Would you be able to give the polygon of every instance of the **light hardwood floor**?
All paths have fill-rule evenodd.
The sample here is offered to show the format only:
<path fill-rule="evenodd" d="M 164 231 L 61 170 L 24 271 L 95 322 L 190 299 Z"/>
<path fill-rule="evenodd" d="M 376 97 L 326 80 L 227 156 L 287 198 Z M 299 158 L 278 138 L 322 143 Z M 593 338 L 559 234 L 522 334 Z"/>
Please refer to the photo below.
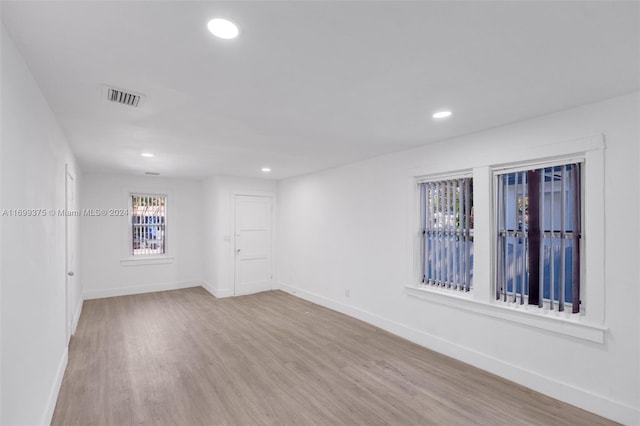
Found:
<path fill-rule="evenodd" d="M 289 425 L 431 425 L 514 425 L 518 424 L 573 425 L 611 424 L 607 420 L 426 349 L 360 321 L 277 291 L 217 300 L 200 287 L 180 290 L 86 301 L 77 331 L 71 342 L 68 364 L 53 419 L 52 425 L 252 425 L 256 424 Z"/>

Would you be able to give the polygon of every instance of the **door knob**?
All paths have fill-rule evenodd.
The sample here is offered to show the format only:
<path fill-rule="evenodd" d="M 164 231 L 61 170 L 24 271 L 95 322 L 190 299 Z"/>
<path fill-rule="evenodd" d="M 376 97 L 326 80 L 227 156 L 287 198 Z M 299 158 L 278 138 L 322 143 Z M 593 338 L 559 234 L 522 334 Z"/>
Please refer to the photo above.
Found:
<path fill-rule="evenodd" d="M 74 276 L 74 272 L 68 272 L 68 276 Z"/>
<path fill-rule="evenodd" d="M 239 253 L 240 251 L 240 249 L 236 249 L 236 253 Z"/>

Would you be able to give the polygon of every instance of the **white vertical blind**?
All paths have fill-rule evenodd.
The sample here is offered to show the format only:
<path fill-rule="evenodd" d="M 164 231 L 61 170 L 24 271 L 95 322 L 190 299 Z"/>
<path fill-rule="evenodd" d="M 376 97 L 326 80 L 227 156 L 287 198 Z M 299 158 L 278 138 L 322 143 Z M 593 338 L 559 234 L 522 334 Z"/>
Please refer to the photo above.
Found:
<path fill-rule="evenodd" d="M 472 213 L 472 178 L 465 177 L 438 181 L 420 183 L 421 205 L 422 243 L 422 280 L 424 284 L 429 285 L 465 291 L 469 291 L 472 287 L 473 228 Z"/>

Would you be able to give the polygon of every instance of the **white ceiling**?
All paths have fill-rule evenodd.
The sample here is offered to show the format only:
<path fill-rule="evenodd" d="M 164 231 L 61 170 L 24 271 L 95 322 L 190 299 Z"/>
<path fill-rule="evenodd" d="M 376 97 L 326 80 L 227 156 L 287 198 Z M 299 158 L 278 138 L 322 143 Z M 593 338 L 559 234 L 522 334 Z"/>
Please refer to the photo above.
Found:
<path fill-rule="evenodd" d="M 84 171 L 129 173 L 160 172 L 164 176 L 200 178 L 216 174 L 262 177 L 261 166 L 271 166 L 271 178 L 284 178 L 417 146 L 633 91 L 639 89 L 639 2 L 568 1 L 496 2 L 237 2 L 56 2 L 2 1 L 2 20 L 17 44 L 61 124 Z M 143 93 L 148 97 L 140 109 L 108 103 L 101 98 L 103 83 Z M 206 23 L 213 17 L 225 17 L 239 24 L 241 36 L 233 41 L 216 39 L 207 30 Z M 430 114 L 443 107 L 452 108 L 453 118 L 435 122 Z M 139 154 L 152 151 L 157 157 L 148 160 Z"/>

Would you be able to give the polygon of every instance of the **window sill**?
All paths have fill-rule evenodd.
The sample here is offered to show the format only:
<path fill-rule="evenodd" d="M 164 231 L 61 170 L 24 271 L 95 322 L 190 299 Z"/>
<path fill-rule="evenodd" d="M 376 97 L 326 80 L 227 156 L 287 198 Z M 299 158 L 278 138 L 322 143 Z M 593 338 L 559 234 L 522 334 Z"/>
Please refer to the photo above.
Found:
<path fill-rule="evenodd" d="M 121 266 L 141 266 L 161 264 L 169 264 L 174 262 L 174 257 L 170 256 L 146 256 L 142 257 L 132 257 L 120 260 Z"/>
<path fill-rule="evenodd" d="M 585 322 L 584 317 L 572 318 L 565 317 L 563 313 L 544 311 L 540 312 L 539 308 L 531 308 L 527 305 L 504 304 L 498 301 L 491 303 L 483 302 L 473 299 L 471 293 L 466 293 L 434 288 L 428 288 L 416 285 L 406 285 L 405 290 L 408 295 L 414 297 L 447 306 L 527 326 L 545 330 L 597 343 L 604 344 L 604 335 L 607 330 L 605 326 Z"/>

